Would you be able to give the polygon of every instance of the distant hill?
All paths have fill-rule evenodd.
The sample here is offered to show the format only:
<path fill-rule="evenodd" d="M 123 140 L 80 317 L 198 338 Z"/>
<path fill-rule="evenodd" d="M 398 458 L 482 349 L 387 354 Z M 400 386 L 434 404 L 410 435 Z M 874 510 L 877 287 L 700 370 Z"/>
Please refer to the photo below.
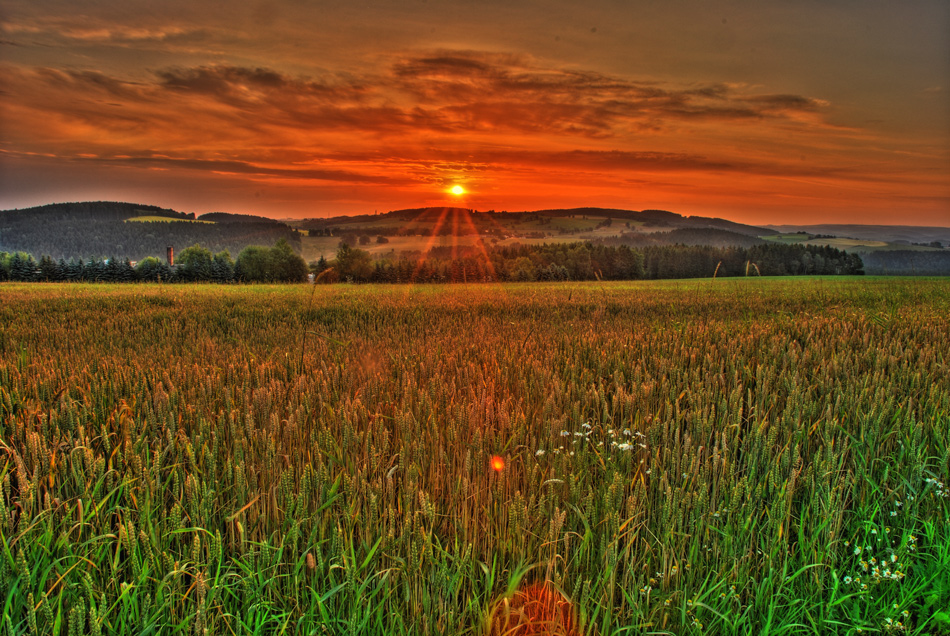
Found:
<path fill-rule="evenodd" d="M 670 245 L 699 246 L 706 246 L 719 248 L 734 247 L 746 248 L 767 243 L 767 241 L 751 235 L 710 227 L 702 228 L 682 227 L 663 232 L 661 231 L 648 233 L 638 232 L 625 232 L 614 238 L 605 238 L 597 240 L 608 245 L 626 245 L 630 247 L 640 247 Z"/>
<path fill-rule="evenodd" d="M 117 257 L 139 260 L 147 256 L 163 257 L 169 244 L 178 252 L 197 243 L 215 252 L 227 250 L 235 257 L 247 245 L 272 245 L 281 237 L 308 260 L 334 257 L 341 241 L 366 250 L 375 256 L 425 252 L 442 247 L 454 253 L 465 248 L 479 252 L 487 248 L 579 242 L 639 248 L 679 245 L 750 249 L 765 242 L 807 246 L 829 246 L 874 257 L 866 259 L 868 273 L 909 274 L 950 274 L 950 228 L 931 227 L 846 225 L 754 226 L 712 217 L 685 216 L 666 210 L 632 210 L 591 207 L 512 212 L 451 207 L 422 207 L 371 214 L 283 221 L 246 214 L 215 212 L 201 216 L 145 204 L 103 201 L 53 204 L 25 209 L 0 211 L 0 252 L 22 251 L 60 259 Z"/>
<path fill-rule="evenodd" d="M 950 276 L 950 250 L 916 251 L 892 250 L 860 253 L 867 274 L 874 275 Z"/>
<path fill-rule="evenodd" d="M 632 227 L 641 232 L 667 231 L 680 228 L 714 228 L 748 236 L 768 234 L 771 230 L 716 218 L 688 217 L 664 210 L 646 210 L 640 211 L 591 207 L 513 212 L 479 211 L 456 207 L 427 207 L 392 211 L 382 214 L 303 219 L 293 223 L 295 227 L 317 233 L 342 234 L 361 231 L 371 234 L 387 236 L 412 235 L 451 235 L 462 236 L 480 234 L 500 236 L 535 235 L 539 233 L 549 235 L 579 234 L 615 225 L 614 229 L 600 234 L 618 234 L 621 227 Z"/>
<path fill-rule="evenodd" d="M 817 246 L 826 245 L 861 255 L 866 273 L 872 275 L 950 275 L 950 228 L 921 226 L 836 224 L 766 226 L 773 231 L 782 233 L 763 236 L 771 242 Z"/>
<path fill-rule="evenodd" d="M 819 224 L 817 225 L 770 225 L 764 226 L 773 231 L 788 233 L 805 233 L 821 235 L 832 235 L 840 238 L 861 239 L 889 243 L 928 244 L 935 241 L 939 242 L 944 246 L 950 246 L 950 227 L 907 226 L 901 225 L 868 225 L 846 224 Z"/>
<path fill-rule="evenodd" d="M 140 260 L 148 255 L 164 258 L 167 246 L 173 246 L 176 252 L 197 243 L 216 252 L 227 250 L 235 257 L 247 245 L 271 246 L 282 237 L 299 251 L 301 247 L 300 234 L 288 225 L 264 218 L 220 213 L 205 215 L 196 223 L 195 215 L 150 205 L 116 202 L 82 202 L 53 204 L 25 209 L 0 211 L 0 251 L 12 252 L 23 251 L 35 256 L 48 255 L 55 259 L 94 258 L 112 257 L 123 259 Z"/>
<path fill-rule="evenodd" d="M 641 223 L 644 229 L 654 228 L 658 230 L 673 228 L 716 228 L 750 236 L 757 236 L 769 233 L 766 228 L 748 225 L 717 218 L 694 216 L 684 216 L 668 211 L 651 209 L 639 211 L 616 209 L 592 208 L 539 210 L 533 214 L 559 216 L 575 215 L 599 216 Z"/>
<path fill-rule="evenodd" d="M 69 222 L 77 219 L 88 220 L 108 220 L 119 221 L 139 216 L 157 216 L 183 220 L 195 219 L 195 215 L 151 205 L 133 203 L 96 201 L 92 202 L 57 203 L 22 209 L 0 211 L 0 219 L 8 220 L 14 217 L 33 218 L 53 223 L 62 222 Z"/>
<path fill-rule="evenodd" d="M 214 212 L 204 214 L 198 217 L 197 220 L 216 223 L 248 223 L 278 225 L 287 225 L 286 223 L 265 217 L 245 214 L 237 214 L 221 212 Z"/>

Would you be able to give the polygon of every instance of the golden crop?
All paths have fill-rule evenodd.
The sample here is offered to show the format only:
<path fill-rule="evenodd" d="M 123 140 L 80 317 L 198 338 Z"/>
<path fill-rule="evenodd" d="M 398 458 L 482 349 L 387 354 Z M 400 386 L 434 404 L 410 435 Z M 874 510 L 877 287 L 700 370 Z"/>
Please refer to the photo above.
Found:
<path fill-rule="evenodd" d="M 940 280 L 759 279 L 645 283 L 414 287 L 0 285 L 0 600 L 4 633 L 300 634 L 671 633 L 677 634 L 852 633 L 856 629 L 940 633 L 940 612 L 950 605 L 950 498 L 950 285 Z M 535 589 L 563 622 L 534 628 L 524 591 Z"/>

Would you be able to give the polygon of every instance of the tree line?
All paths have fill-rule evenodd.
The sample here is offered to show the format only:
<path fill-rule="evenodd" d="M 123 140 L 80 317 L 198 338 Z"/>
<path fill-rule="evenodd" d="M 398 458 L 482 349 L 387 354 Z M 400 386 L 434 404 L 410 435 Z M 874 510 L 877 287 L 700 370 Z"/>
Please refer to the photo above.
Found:
<path fill-rule="evenodd" d="M 182 251 L 174 268 L 151 256 L 133 266 L 130 261 L 117 259 L 57 261 L 46 255 L 37 263 L 29 253 L 0 253 L 0 280 L 125 282 L 140 281 L 189 282 L 302 282 L 311 274 L 318 282 L 389 283 L 425 283 L 620 280 L 720 277 L 752 275 L 773 276 L 796 275 L 863 275 L 862 258 L 832 247 L 776 244 L 723 247 L 675 245 L 636 248 L 588 242 L 510 246 L 479 251 L 471 248 L 462 251 L 449 247 L 438 247 L 423 253 L 405 253 L 397 257 L 374 259 L 370 253 L 342 242 L 334 259 L 321 259 L 308 265 L 285 240 L 280 240 L 272 247 L 249 246 L 242 250 L 235 262 L 226 251 L 215 253 L 197 244 Z"/>
<path fill-rule="evenodd" d="M 342 243 L 334 260 L 323 259 L 311 264 L 311 270 L 327 282 L 339 281 L 385 283 L 421 282 L 542 281 L 625 280 L 740 276 L 754 274 L 765 276 L 801 275 L 863 275 L 863 264 L 860 257 L 828 246 L 809 246 L 768 243 L 747 247 L 735 246 L 726 247 L 669 245 L 635 248 L 625 245 L 610 245 L 599 242 L 566 243 L 499 247 L 481 251 L 470 248 L 461 251 L 451 247 L 437 247 L 423 254 L 406 254 L 393 258 L 373 259 L 369 252 Z"/>
<path fill-rule="evenodd" d="M 242 282 L 259 282 L 270 283 L 301 282 L 307 279 L 308 267 L 304 259 L 297 254 L 286 240 L 280 238 L 273 247 L 251 246 L 245 247 L 234 261 L 226 249 L 215 254 L 209 249 L 197 244 L 182 250 L 174 267 L 150 255 L 134 264 L 127 258 L 56 260 L 46 254 L 37 261 L 27 252 L 0 253 L 0 280 L 31 282 L 214 282 L 219 283 Z"/>

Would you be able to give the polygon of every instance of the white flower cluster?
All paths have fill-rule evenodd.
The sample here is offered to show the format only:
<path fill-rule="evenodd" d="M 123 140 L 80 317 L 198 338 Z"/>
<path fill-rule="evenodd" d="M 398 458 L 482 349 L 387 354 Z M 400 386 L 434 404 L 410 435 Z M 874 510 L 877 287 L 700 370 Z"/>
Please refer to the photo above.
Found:
<path fill-rule="evenodd" d="M 884 633 L 896 633 L 903 632 L 907 629 L 904 623 L 899 620 L 896 621 L 889 617 L 887 617 L 882 625 Z M 905 619 L 909 617 L 909 613 L 906 609 L 902 614 L 903 618 Z"/>
<path fill-rule="evenodd" d="M 581 430 L 575 431 L 564 429 L 559 432 L 559 437 L 570 439 L 571 444 L 577 444 L 584 441 L 588 441 L 599 449 L 605 446 L 605 439 L 609 442 L 608 447 L 623 452 L 633 451 L 638 448 L 647 449 L 646 435 L 639 431 L 633 431 L 628 428 L 624 429 L 619 433 L 613 429 L 607 429 L 603 434 L 603 439 L 597 439 L 594 426 L 589 422 L 585 422 L 580 425 Z M 561 445 L 550 450 L 551 454 L 556 455 L 563 453 L 572 456 L 576 453 L 563 445 L 568 441 L 564 440 Z M 540 448 L 535 451 L 535 457 L 541 457 L 548 453 L 547 449 Z M 633 439 L 626 441 L 621 441 L 624 437 Z"/>
<path fill-rule="evenodd" d="M 932 478 L 928 478 L 924 480 L 925 483 L 929 483 L 934 485 L 934 495 L 938 497 L 950 497 L 950 493 L 947 488 L 943 483 L 936 479 Z"/>

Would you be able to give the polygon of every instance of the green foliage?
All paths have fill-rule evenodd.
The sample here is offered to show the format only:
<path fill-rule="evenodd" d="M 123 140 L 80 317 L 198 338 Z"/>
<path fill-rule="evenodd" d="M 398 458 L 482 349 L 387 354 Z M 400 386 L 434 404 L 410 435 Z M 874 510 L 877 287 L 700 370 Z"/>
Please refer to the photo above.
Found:
<path fill-rule="evenodd" d="M 517 282 L 528 282 L 536 280 L 537 276 L 537 269 L 529 258 L 522 256 L 510 262 L 508 266 L 508 279 Z"/>
<path fill-rule="evenodd" d="M 147 257 L 136 264 L 136 275 L 140 280 L 153 282 L 164 281 L 169 281 L 172 277 L 172 271 L 164 262 L 155 257 Z"/>
<path fill-rule="evenodd" d="M 176 280 L 185 281 L 196 281 L 224 283 L 230 282 L 234 279 L 235 263 L 226 250 L 212 256 L 211 251 L 198 245 L 194 245 L 182 251 L 178 258 L 178 266 L 175 274 Z"/>
<path fill-rule="evenodd" d="M 945 372 L 950 330 L 950 290 L 944 280 L 745 279 L 716 281 L 429 287 L 179 286 L 4 283 L 0 337 L 0 599 L 4 634 L 486 634 L 493 615 L 515 591 L 545 582 L 571 600 L 584 634 L 946 634 L 950 591 L 950 375 Z M 488 468 L 493 455 L 504 458 L 503 471 Z"/>
<path fill-rule="evenodd" d="M 601 242 L 558 243 L 537 245 L 520 245 L 487 249 L 482 248 L 443 246 L 432 248 L 425 252 L 382 257 L 374 262 L 368 253 L 351 248 L 344 242 L 338 253 L 335 266 L 342 280 L 357 282 L 388 282 L 563 281 L 698 278 L 743 276 L 752 271 L 764 276 L 805 275 L 854 275 L 863 273 L 861 258 L 830 247 L 771 244 L 755 244 L 749 247 L 714 247 L 706 245 L 650 245 L 638 248 Z"/>
<path fill-rule="evenodd" d="M 177 270 L 176 274 L 180 280 L 187 281 L 208 281 L 212 279 L 213 265 L 213 256 L 210 250 L 196 244 L 185 249 L 178 255 L 176 260 Z"/>
<path fill-rule="evenodd" d="M 340 280 L 349 281 L 365 282 L 370 280 L 374 272 L 372 258 L 367 251 L 351 247 L 345 242 L 340 245 L 333 266 Z"/>
<path fill-rule="evenodd" d="M 39 270 L 38 279 L 44 281 L 57 281 L 62 279 L 62 275 L 60 265 L 49 256 L 43 256 L 40 261 L 38 268 Z"/>
<path fill-rule="evenodd" d="M 283 239 L 279 239 L 271 250 L 272 252 L 272 261 L 274 268 L 274 276 L 273 280 L 276 282 L 301 282 L 306 279 L 308 268 L 306 262 L 302 257 L 295 253 L 293 249 L 287 241 Z"/>
<path fill-rule="evenodd" d="M 228 251 L 224 250 L 213 257 L 211 268 L 211 278 L 214 282 L 223 283 L 231 282 L 234 278 L 235 264 Z"/>
<path fill-rule="evenodd" d="M 249 282 L 271 282 L 274 268 L 270 249 L 262 246 L 248 246 L 242 250 L 238 256 L 235 269 L 236 276 L 241 280 Z"/>
<path fill-rule="evenodd" d="M 311 274 L 318 275 L 323 272 L 329 268 L 329 263 L 323 255 L 319 259 L 310 263 L 309 264 L 309 269 Z"/>
<path fill-rule="evenodd" d="M 491 250 L 442 246 L 420 253 L 373 259 L 370 253 L 341 242 L 331 273 L 325 258 L 309 267 L 286 240 L 280 238 L 271 249 L 255 246 L 243 249 L 235 265 L 226 250 L 212 257 L 211 251 L 196 244 L 180 252 L 176 269 L 160 280 L 229 282 L 235 279 L 250 282 L 301 282 L 309 273 L 322 274 L 321 282 L 449 282 L 618 280 L 725 277 L 743 275 L 852 275 L 863 274 L 861 258 L 829 247 L 771 244 L 755 245 L 748 249 L 682 245 L 633 249 L 625 245 L 613 246 L 600 243 L 579 243 L 507 247 Z M 0 262 L 0 278 L 19 280 L 120 282 L 134 280 L 159 280 L 151 273 L 144 278 L 132 269 L 127 260 L 95 260 L 76 266 L 55 263 L 45 255 L 38 268 L 29 254 L 17 253 Z"/>
<path fill-rule="evenodd" d="M 235 275 L 238 279 L 249 282 L 299 282 L 304 281 L 309 270 L 303 258 L 296 254 L 286 241 L 280 240 L 271 248 L 252 246 L 246 248 L 239 254 L 235 270 Z"/>
<path fill-rule="evenodd" d="M 24 252 L 16 252 L 8 258 L 6 267 L 7 275 L 10 280 L 27 282 L 34 281 L 39 279 L 39 272 L 37 264 L 32 255 Z"/>

